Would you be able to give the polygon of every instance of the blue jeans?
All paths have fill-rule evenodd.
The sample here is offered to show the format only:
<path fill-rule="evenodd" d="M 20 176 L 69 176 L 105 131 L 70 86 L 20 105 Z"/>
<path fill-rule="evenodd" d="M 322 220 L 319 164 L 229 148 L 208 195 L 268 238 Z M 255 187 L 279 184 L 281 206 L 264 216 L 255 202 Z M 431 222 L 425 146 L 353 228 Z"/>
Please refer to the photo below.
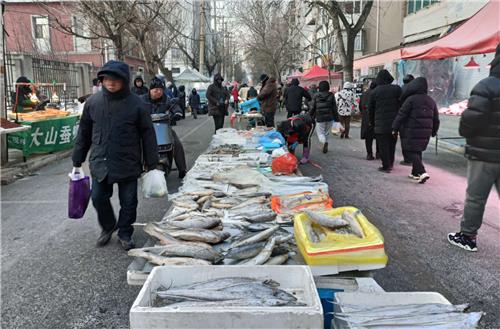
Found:
<path fill-rule="evenodd" d="M 107 178 L 100 182 L 97 179 L 93 178 L 92 183 L 92 200 L 98 216 L 99 223 L 103 231 L 110 231 L 118 227 L 118 237 L 123 240 L 129 240 L 132 236 L 134 229 L 132 225 L 136 220 L 137 206 L 138 205 L 137 190 L 138 185 L 137 180 L 132 180 L 118 183 L 119 198 L 120 204 L 119 218 L 117 223 L 110 199 L 113 194 L 113 184 L 108 183 Z"/>

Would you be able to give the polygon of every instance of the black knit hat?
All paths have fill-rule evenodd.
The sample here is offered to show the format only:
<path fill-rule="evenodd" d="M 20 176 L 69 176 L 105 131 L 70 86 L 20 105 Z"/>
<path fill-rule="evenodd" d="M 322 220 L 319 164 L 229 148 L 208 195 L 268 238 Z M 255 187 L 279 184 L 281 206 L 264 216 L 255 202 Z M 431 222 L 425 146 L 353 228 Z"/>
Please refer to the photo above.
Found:
<path fill-rule="evenodd" d="M 165 89 L 165 84 L 163 80 L 159 78 L 156 77 L 152 79 L 149 86 L 149 89 L 153 89 L 158 88 Z"/>

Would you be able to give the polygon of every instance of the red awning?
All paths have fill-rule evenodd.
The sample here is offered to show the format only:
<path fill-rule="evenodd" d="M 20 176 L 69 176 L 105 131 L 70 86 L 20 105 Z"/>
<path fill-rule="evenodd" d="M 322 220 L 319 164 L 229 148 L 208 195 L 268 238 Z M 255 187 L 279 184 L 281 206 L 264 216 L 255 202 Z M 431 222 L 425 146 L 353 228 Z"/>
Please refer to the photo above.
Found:
<path fill-rule="evenodd" d="M 308 72 L 304 74 L 299 78 L 302 80 L 328 80 L 329 76 L 329 71 L 320 67 L 316 65 L 315 64 Z M 337 72 L 330 71 L 330 77 L 333 79 L 338 79 L 342 78 L 342 74 Z"/>
<path fill-rule="evenodd" d="M 288 77 L 287 75 L 287 79 L 299 78 L 300 77 L 304 74 L 303 73 L 297 70 L 291 74 Z"/>
<path fill-rule="evenodd" d="M 428 44 L 405 48 L 401 48 L 401 58 L 414 60 L 417 59 L 438 59 L 458 56 L 478 54 L 494 52 L 496 47 L 500 42 L 500 1 L 496 0 L 491 0 L 483 8 L 452 32 L 437 40 Z"/>

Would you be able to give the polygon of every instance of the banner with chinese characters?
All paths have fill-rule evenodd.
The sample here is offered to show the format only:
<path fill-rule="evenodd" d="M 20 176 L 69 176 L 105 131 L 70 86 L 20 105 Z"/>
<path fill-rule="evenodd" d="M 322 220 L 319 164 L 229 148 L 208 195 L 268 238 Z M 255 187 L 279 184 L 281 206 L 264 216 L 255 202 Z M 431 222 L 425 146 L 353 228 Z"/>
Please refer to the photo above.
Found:
<path fill-rule="evenodd" d="M 30 122 L 22 122 L 22 124 L 31 126 L 31 129 L 23 132 L 8 134 L 8 147 L 18 149 L 23 151 L 23 156 L 27 157 L 31 154 L 40 153 L 50 153 L 72 148 L 77 135 L 78 127 L 77 123 L 79 118 L 78 116 L 70 116 L 66 117 Z"/>

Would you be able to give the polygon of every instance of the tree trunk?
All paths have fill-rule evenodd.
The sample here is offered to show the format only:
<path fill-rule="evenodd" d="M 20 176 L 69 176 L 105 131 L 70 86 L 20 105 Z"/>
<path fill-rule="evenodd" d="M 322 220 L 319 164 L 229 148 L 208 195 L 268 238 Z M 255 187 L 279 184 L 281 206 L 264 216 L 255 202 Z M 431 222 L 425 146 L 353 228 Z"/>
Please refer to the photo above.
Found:
<path fill-rule="evenodd" d="M 342 56 L 342 61 L 344 76 L 344 81 L 352 82 L 353 80 L 353 71 L 354 51 L 354 47 L 355 39 L 356 35 L 348 35 L 347 38 L 346 56 Z"/>

